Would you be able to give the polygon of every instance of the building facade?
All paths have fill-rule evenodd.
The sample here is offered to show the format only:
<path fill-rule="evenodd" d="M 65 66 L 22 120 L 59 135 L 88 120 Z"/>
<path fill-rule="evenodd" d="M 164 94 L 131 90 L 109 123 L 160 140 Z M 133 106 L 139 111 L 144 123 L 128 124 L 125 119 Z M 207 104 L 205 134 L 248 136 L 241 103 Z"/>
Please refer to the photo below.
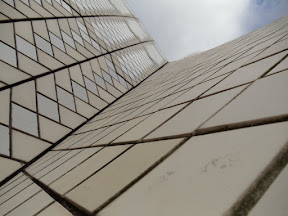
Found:
<path fill-rule="evenodd" d="M 176 62 L 167 62 L 144 27 L 122 0 L 2 0 L 1 4 L 0 37 L 0 180 L 0 215 L 99 215 L 103 216 L 122 215 L 128 216 L 141 215 L 279 215 L 287 213 L 287 189 L 288 171 L 285 167 L 288 161 L 288 103 L 286 99 L 288 90 L 288 17 L 284 17 L 262 28 L 215 48 Z"/>

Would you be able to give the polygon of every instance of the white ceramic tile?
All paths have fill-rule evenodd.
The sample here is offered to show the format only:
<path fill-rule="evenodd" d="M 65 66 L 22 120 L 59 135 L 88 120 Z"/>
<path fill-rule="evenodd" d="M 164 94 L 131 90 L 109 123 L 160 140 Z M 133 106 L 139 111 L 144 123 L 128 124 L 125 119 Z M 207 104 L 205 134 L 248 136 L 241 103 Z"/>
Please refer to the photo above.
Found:
<path fill-rule="evenodd" d="M 226 124 L 241 122 L 263 118 L 286 114 L 288 113 L 288 102 L 284 99 L 288 90 L 288 72 L 281 73 L 258 80 L 250 86 L 240 95 L 232 102 L 202 126 L 202 128 L 209 127 Z"/>
<path fill-rule="evenodd" d="M 106 89 L 106 86 L 104 81 L 103 78 L 102 78 L 95 73 L 94 74 L 94 75 L 96 83 L 104 89 Z"/>
<path fill-rule="evenodd" d="M 97 215 L 106 216 L 119 215 L 132 216 L 162 215 L 171 216 L 178 215 L 180 211 L 182 215 L 187 215 L 220 216 L 225 214 L 252 183 L 287 143 L 288 137 L 287 131 L 288 123 L 282 123 L 237 130 L 201 136 L 192 138 L 169 157 L 126 192 L 105 208 Z"/>
<path fill-rule="evenodd" d="M 9 128 L 5 126 L 0 125 L 0 135 L 1 139 L 0 152 L 2 154 L 9 156 L 10 152 L 10 144 L 9 139 L 10 141 L 9 136 Z"/>
<path fill-rule="evenodd" d="M 84 43 L 82 37 L 80 36 L 72 30 L 71 31 L 72 35 L 75 41 L 76 41 L 83 46 L 84 46 Z"/>
<path fill-rule="evenodd" d="M 35 157 L 43 151 L 51 146 L 51 144 L 27 135 L 22 133 L 15 130 L 12 131 L 13 149 L 13 157 L 20 159 L 24 161 L 29 161 Z"/>
<path fill-rule="evenodd" d="M 7 177 L 22 166 L 19 162 L 8 159 L 1 157 L 0 158 L 0 165 L 1 163 L 0 170 L 0 181 L 4 180 Z"/>
<path fill-rule="evenodd" d="M 60 121 L 59 120 L 58 106 L 57 103 L 46 97 L 41 95 L 42 94 L 37 94 L 38 105 L 38 109 L 39 113 L 43 115 L 56 121 Z"/>
<path fill-rule="evenodd" d="M 43 210 L 38 214 L 36 215 L 39 216 L 53 216 L 51 215 L 56 216 L 72 216 L 72 214 L 70 212 L 57 202 L 54 203 Z"/>
<path fill-rule="evenodd" d="M 213 88 L 206 93 L 205 95 L 220 91 L 226 89 L 245 83 L 252 81 L 257 79 L 266 72 L 284 56 L 284 55 L 285 54 L 281 53 L 274 56 L 261 60 L 257 62 L 241 68 L 237 70 Z"/>
<path fill-rule="evenodd" d="M 5 44 L 0 41 L 0 51 L 1 49 L 0 55 L 0 59 L 9 64 L 15 67 L 17 67 L 16 52 L 13 48 Z"/>
<path fill-rule="evenodd" d="M 6 199 L 1 206 L 0 210 L 1 214 L 1 215 L 5 215 L 9 212 L 10 212 L 18 206 L 25 202 L 28 199 L 34 195 L 38 192 L 41 191 L 41 188 L 37 185 L 33 183 L 30 179 L 25 179 L 24 181 L 19 183 L 20 184 L 15 187 L 16 190 L 13 189 L 7 193 L 10 195 L 6 197 Z"/>
<path fill-rule="evenodd" d="M 0 102 L 1 100 L 0 107 L 0 122 L 5 123 L 3 124 L 9 125 L 9 120 L 10 104 L 10 91 L 9 89 L 0 92 Z"/>
<path fill-rule="evenodd" d="M 20 85 L 14 87 L 12 91 L 12 101 L 17 103 L 36 112 L 36 99 L 35 82 L 33 81 L 29 82 L 27 82 Z"/>
<path fill-rule="evenodd" d="M 160 125 L 174 114 L 178 112 L 181 108 L 183 108 L 186 104 L 177 106 L 160 111 L 157 112 L 151 115 L 139 124 L 112 142 L 121 142 L 125 141 L 138 140 L 146 135 L 151 131 Z"/>
<path fill-rule="evenodd" d="M 49 32 L 50 39 L 52 44 L 64 52 L 65 52 L 65 47 L 63 41 L 55 35 L 53 33 Z"/>
<path fill-rule="evenodd" d="M 88 98 L 87 93 L 85 89 L 85 88 L 73 81 L 72 80 L 72 84 L 74 95 L 78 97 L 86 102 L 88 102 Z"/>
<path fill-rule="evenodd" d="M 37 61 L 37 57 L 36 50 L 35 46 L 23 39 L 17 35 L 16 36 L 16 40 L 17 50 L 29 57 L 36 61 Z"/>
<path fill-rule="evenodd" d="M 210 117 L 215 113 L 227 103 L 241 91 L 244 87 L 240 87 L 235 89 L 218 94 L 205 98 L 195 101 L 171 119 L 149 135 L 144 138 L 154 138 L 159 137 L 176 135 L 180 134 L 191 133 L 196 129 Z"/>
<path fill-rule="evenodd" d="M 129 145 L 125 145 L 127 146 L 119 146 L 111 148 L 105 148 L 94 155 L 69 172 L 67 173 L 59 179 L 54 182 L 50 185 L 51 188 L 57 191 L 61 194 L 64 194 L 76 186 L 98 170 L 116 157 L 128 148 L 131 146 Z M 96 149 L 99 150 L 99 148 Z"/>
<path fill-rule="evenodd" d="M 23 131 L 33 135 L 38 136 L 38 130 L 37 115 L 34 113 L 30 111 L 15 104 L 12 104 L 12 126 Z"/>
<path fill-rule="evenodd" d="M 73 38 L 69 36 L 69 35 L 62 31 L 61 32 L 63 38 L 63 42 L 64 41 L 68 44 L 75 49 L 76 48 Z"/>
<path fill-rule="evenodd" d="M 8 214 L 6 215 L 9 216 L 15 215 L 30 216 L 35 214 L 39 211 L 44 207 L 53 202 L 54 201 L 48 194 L 43 191 L 42 191 L 29 199 L 21 205 L 19 206 Z"/>
<path fill-rule="evenodd" d="M 140 144 L 135 146 L 130 149 L 120 157 L 115 160 L 99 172 L 94 175 L 85 181 L 67 194 L 65 196 L 77 203 L 89 211 L 93 211 L 102 204 L 118 192 L 157 161 L 169 151 L 176 145 L 180 142 L 179 138 L 178 140 L 170 140 L 151 143 Z"/>
<path fill-rule="evenodd" d="M 59 140 L 59 139 L 63 137 L 71 131 L 72 130 L 68 128 L 54 122 L 48 119 L 41 116 L 39 116 L 40 134 L 41 138 L 42 138 L 51 142 L 55 142 Z"/>
<path fill-rule="evenodd" d="M 76 111 L 75 105 L 74 98 L 70 93 L 66 91 L 61 88 L 57 87 L 57 92 L 59 103 L 68 108 L 74 111 Z"/>
<path fill-rule="evenodd" d="M 36 34 L 34 34 L 34 36 L 36 44 L 37 47 L 46 53 L 52 56 L 53 56 L 53 53 L 52 48 L 50 42 L 47 41 L 41 37 Z"/>
<path fill-rule="evenodd" d="M 287 57 L 282 61 L 280 62 L 282 63 L 280 63 L 267 74 L 267 75 L 272 74 L 276 72 L 281 71 L 287 69 L 288 69 L 288 59 Z"/>

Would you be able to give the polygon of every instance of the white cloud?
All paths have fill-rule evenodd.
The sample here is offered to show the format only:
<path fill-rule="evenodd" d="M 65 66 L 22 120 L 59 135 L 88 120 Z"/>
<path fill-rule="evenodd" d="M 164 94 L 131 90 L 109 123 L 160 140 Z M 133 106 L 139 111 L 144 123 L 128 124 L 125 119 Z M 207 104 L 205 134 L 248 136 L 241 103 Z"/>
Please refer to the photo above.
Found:
<path fill-rule="evenodd" d="M 144 0 L 127 0 L 128 3 L 140 19 L 144 24 L 163 52 L 170 61 L 176 60 L 195 52 L 207 50 L 231 40 L 259 27 L 261 21 L 266 19 L 261 16 L 262 12 L 258 9 L 263 7 L 261 4 L 265 3 L 267 8 L 267 2 L 277 1 L 282 2 L 282 7 L 288 0 Z M 276 15 L 279 10 L 275 12 L 270 6 L 269 20 Z"/>
<path fill-rule="evenodd" d="M 232 39 L 240 35 L 241 32 L 239 19 L 243 16 L 243 12 L 249 3 L 249 0 L 176 0 L 127 0 L 136 14 L 144 24 L 168 59 L 173 60 L 179 59 L 191 53 L 206 50 L 214 47 Z"/>

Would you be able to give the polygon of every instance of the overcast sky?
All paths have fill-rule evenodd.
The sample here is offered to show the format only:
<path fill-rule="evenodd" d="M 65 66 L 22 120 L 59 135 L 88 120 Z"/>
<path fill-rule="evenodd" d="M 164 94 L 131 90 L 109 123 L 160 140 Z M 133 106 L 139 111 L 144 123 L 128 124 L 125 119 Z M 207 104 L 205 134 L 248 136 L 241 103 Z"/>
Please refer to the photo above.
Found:
<path fill-rule="evenodd" d="M 192 53 L 208 50 L 256 29 L 275 20 L 276 19 L 288 14 L 288 0 L 126 0 L 136 15 L 140 19 L 169 61 L 178 60 Z"/>

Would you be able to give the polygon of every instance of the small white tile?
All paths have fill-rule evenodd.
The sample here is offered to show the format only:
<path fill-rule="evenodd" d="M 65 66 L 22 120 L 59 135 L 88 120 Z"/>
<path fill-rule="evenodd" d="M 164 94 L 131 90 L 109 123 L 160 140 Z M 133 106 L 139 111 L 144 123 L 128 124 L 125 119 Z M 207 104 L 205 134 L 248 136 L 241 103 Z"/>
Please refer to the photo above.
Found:
<path fill-rule="evenodd" d="M 47 41 L 41 37 L 36 34 L 34 34 L 36 45 L 37 47 L 46 53 L 52 56 L 53 56 L 53 53 L 52 48 L 50 42 Z"/>
<path fill-rule="evenodd" d="M 50 31 L 49 33 L 50 39 L 52 44 L 64 52 L 66 52 L 65 49 L 65 47 L 63 41 L 52 33 Z"/>
<path fill-rule="evenodd" d="M 10 141 L 9 136 L 9 128 L 4 126 L 0 125 L 0 135 L 1 139 L 0 152 L 2 154 L 9 156 L 10 152 L 10 144 L 9 139 Z"/>
<path fill-rule="evenodd" d="M 58 106 L 57 103 L 48 98 L 41 95 L 42 94 L 37 94 L 38 105 L 38 109 L 39 113 L 43 115 L 56 121 L 60 121 L 59 120 Z"/>
<path fill-rule="evenodd" d="M 66 91 L 61 88 L 57 87 L 57 92 L 59 103 L 68 108 L 74 111 L 76 111 L 74 99 L 73 95 Z"/>
<path fill-rule="evenodd" d="M 38 136 L 38 129 L 37 116 L 36 114 L 32 112 L 13 103 L 12 104 L 12 125 L 13 127 L 28 133 L 33 135 Z"/>
<path fill-rule="evenodd" d="M 4 180 L 7 177 L 22 166 L 21 163 L 20 163 L 16 161 L 1 157 L 0 158 L 0 165 L 1 163 L 0 170 L 0 181 Z"/>
<path fill-rule="evenodd" d="M 17 67 L 16 53 L 15 49 L 14 49 L 11 47 L 5 44 L 0 41 L 0 51 L 1 49 L 0 55 L 0 59 L 9 64 L 15 67 Z"/>
<path fill-rule="evenodd" d="M 16 40 L 17 50 L 31 58 L 36 61 L 37 61 L 37 57 L 36 50 L 35 46 L 31 44 L 17 35 L 16 36 Z"/>

